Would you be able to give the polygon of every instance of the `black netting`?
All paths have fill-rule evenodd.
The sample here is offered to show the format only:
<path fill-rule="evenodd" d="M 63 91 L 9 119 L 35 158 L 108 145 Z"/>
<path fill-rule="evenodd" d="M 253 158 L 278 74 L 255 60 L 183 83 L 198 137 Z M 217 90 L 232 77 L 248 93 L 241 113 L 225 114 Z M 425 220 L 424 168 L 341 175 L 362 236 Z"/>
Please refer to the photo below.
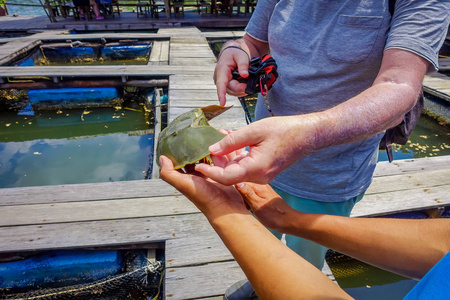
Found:
<path fill-rule="evenodd" d="M 155 263 L 126 273 L 113 276 L 100 280 L 94 282 L 64 287 L 49 289 L 42 289 L 24 293 L 6 295 L 4 291 L 0 299 L 46 300 L 55 299 L 75 299 L 73 300 L 106 299 L 110 300 L 119 299 L 147 299 L 151 296 L 154 300 L 160 293 L 163 266 L 159 261 Z"/>

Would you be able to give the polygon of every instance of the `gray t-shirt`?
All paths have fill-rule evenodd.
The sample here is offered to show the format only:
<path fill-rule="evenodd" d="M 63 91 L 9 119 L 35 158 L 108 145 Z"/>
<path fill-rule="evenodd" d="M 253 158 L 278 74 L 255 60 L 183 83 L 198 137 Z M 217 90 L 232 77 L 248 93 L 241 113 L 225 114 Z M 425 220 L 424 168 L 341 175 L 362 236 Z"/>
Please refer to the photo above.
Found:
<path fill-rule="evenodd" d="M 397 0 L 392 23 L 387 0 L 259 0 L 257 7 L 246 29 L 246 33 L 259 40 L 269 42 L 271 53 L 278 65 L 279 78 L 267 95 L 271 109 L 276 116 L 302 114 L 330 108 L 355 96 L 371 86 L 379 70 L 384 50 L 390 48 L 401 48 L 422 56 L 431 62 L 432 67 L 437 69 L 438 51 L 443 42 L 448 27 L 450 6 L 448 1 L 422 0 Z M 292 166 L 284 171 L 271 183 L 275 186 L 295 196 L 321 201 L 334 202 L 347 200 L 358 195 L 367 189 L 371 182 L 378 156 L 378 144 L 383 134 L 379 134 L 368 139 L 323 149 L 298 161 Z M 260 96 L 256 108 L 256 119 L 270 116 Z"/>

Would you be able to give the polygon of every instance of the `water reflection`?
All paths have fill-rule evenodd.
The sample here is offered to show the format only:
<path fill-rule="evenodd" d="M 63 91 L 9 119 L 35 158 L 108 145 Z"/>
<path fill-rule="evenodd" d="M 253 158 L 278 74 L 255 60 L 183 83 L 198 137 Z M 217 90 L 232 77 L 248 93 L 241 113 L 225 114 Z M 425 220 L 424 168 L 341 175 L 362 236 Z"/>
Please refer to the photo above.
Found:
<path fill-rule="evenodd" d="M 12 187 L 80 183 L 145 179 L 151 169 L 153 146 L 153 131 L 146 123 L 143 111 L 117 111 L 113 109 L 94 109 L 82 119 L 78 111 L 67 110 L 63 113 L 44 113 L 34 117 L 13 116 L 3 117 L 0 123 L 0 182 L 0 188 Z M 60 126 L 64 121 L 69 122 L 64 126 Z M 70 119 L 71 115 L 78 116 Z"/>

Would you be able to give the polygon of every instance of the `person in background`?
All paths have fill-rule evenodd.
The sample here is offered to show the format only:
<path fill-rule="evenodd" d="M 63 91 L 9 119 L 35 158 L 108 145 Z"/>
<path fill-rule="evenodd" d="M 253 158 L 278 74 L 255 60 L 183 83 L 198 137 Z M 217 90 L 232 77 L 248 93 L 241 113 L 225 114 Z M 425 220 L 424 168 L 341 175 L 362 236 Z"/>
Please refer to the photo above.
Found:
<path fill-rule="evenodd" d="M 450 299 L 450 219 L 421 219 L 355 218 L 318 214 L 303 213 L 293 209 L 269 186 L 249 183 L 239 183 L 236 187 L 223 185 L 193 174 L 184 174 L 174 169 L 171 160 L 166 157 L 160 156 L 161 178 L 173 186 L 193 202 L 206 217 L 243 270 L 256 292 L 250 298 L 255 299 L 287 300 L 292 299 L 352 299 L 341 288 L 315 267 L 291 250 L 265 228 L 266 227 L 314 241 L 325 246 L 373 265 L 402 275 L 421 280 L 404 299 Z M 248 211 L 248 206 L 254 216 Z M 224 299 L 229 299 L 226 293 Z"/>
<path fill-rule="evenodd" d="M 80 13 L 80 18 L 85 19 L 86 19 L 86 15 L 84 15 L 90 12 L 84 12 L 83 8 L 81 7 L 87 7 L 92 6 L 93 8 L 94 13 L 96 17 L 96 20 L 103 20 L 104 18 L 100 13 L 100 11 L 98 3 L 94 0 L 73 0 L 73 4 L 78 7 L 79 7 Z"/>
<path fill-rule="evenodd" d="M 232 71 L 236 69 L 243 78 L 248 76 L 249 58 L 271 53 L 278 65 L 279 78 L 268 92 L 266 102 L 260 94 L 256 106 L 256 122 L 229 134 L 220 142 L 209 147 L 211 154 L 225 157 L 234 150 L 249 147 L 248 153 L 236 157 L 223 166 L 197 165 L 196 170 L 209 178 L 226 185 L 242 182 L 269 183 L 292 208 L 304 212 L 349 216 L 353 207 L 363 196 L 371 181 L 378 158 L 378 147 L 385 130 L 400 123 L 406 113 L 416 104 L 426 72 L 438 69 L 438 52 L 445 38 L 449 23 L 450 2 L 441 0 L 396 0 L 393 13 L 388 7 L 391 0 L 375 1 L 361 0 L 313 1 L 259 0 L 242 38 L 225 43 L 219 56 L 214 75 L 220 105 L 226 104 L 226 93 L 235 96 L 245 96 L 245 84 L 232 79 Z M 322 268 L 327 248 L 313 242 L 289 234 L 285 236 L 287 245 L 318 268 Z M 273 231 L 279 239 L 283 234 Z M 274 115 L 269 114 L 265 101 Z M 235 299 L 247 299 L 239 296 Z"/>

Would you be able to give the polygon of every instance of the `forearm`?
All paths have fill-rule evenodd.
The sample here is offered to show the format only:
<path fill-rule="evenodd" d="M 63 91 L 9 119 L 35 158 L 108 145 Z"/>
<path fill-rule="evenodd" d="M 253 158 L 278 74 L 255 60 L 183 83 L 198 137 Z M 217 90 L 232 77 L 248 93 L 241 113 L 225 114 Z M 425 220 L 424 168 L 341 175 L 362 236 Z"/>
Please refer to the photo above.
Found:
<path fill-rule="evenodd" d="M 407 85 L 387 82 L 383 82 L 373 86 L 360 94 L 339 105 L 322 112 L 318 112 L 316 117 L 321 121 L 316 128 L 316 135 L 315 146 L 320 149 L 330 146 L 353 142 L 368 138 L 398 124 L 403 120 L 404 114 L 410 110 L 417 100 L 419 91 Z"/>
<path fill-rule="evenodd" d="M 340 299 L 349 299 L 350 297 L 322 273 L 283 244 L 249 213 L 242 212 L 238 213 L 225 214 L 210 220 L 211 224 L 235 258 L 251 283 L 258 295 L 262 299 L 325 299 L 329 298 Z"/>
<path fill-rule="evenodd" d="M 311 129 L 315 137 L 309 151 L 316 151 L 326 147 L 352 142 L 368 138 L 398 124 L 403 120 L 404 114 L 413 107 L 421 90 L 423 78 L 429 64 L 428 61 L 410 52 L 398 49 L 388 49 L 385 53 L 379 73 L 372 86 L 354 97 L 338 105 L 323 111 L 302 116 L 311 119 L 315 123 Z"/>
<path fill-rule="evenodd" d="M 450 250 L 450 221 L 446 219 L 413 220 L 380 218 L 353 218 L 313 214 L 304 214 L 293 210 L 287 215 L 288 225 L 283 232 L 305 238 L 373 265 L 413 278 L 420 278 Z"/>

